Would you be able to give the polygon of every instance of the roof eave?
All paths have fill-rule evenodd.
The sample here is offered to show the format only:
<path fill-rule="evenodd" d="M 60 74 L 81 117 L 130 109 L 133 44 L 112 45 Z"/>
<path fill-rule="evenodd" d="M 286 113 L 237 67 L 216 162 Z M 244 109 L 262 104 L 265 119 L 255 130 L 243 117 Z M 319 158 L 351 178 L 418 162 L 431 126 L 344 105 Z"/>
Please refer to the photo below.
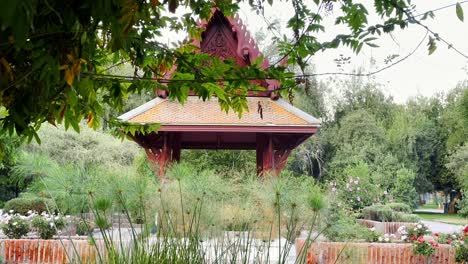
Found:
<path fill-rule="evenodd" d="M 152 100 L 138 107 L 119 116 L 118 119 L 122 121 L 128 121 L 137 116 L 149 110 L 159 104 L 166 100 L 157 97 Z"/>
<path fill-rule="evenodd" d="M 248 133 L 298 133 L 315 134 L 320 126 L 318 125 L 301 126 L 295 125 L 269 125 L 265 126 L 251 125 L 229 125 L 217 124 L 205 125 L 207 124 L 187 125 L 162 124 L 158 131 L 169 132 L 225 132 Z"/>

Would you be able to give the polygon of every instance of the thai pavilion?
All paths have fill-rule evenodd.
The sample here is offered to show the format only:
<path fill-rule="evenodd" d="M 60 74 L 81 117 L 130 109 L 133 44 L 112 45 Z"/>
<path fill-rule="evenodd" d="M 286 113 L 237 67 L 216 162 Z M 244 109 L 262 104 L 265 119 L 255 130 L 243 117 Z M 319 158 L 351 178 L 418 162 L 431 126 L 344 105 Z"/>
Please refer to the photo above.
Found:
<path fill-rule="evenodd" d="M 257 174 L 261 176 L 268 174 L 279 175 L 285 165 L 290 152 L 308 138 L 316 133 L 320 124 L 319 120 L 293 106 L 277 96 L 276 90 L 280 87 L 279 82 L 272 80 L 263 80 L 260 85 L 264 87 L 264 91 L 248 94 L 247 101 L 249 111 L 243 113 L 241 117 L 232 111 L 227 113 L 220 108 L 216 98 L 204 101 L 197 96 L 191 95 L 183 105 L 177 101 L 172 101 L 167 98 L 167 91 L 156 90 L 156 98 L 120 116 L 120 120 L 132 123 L 157 123 L 161 125 L 157 132 L 146 134 L 136 134 L 133 138 L 140 146 L 144 148 L 149 159 L 153 163 L 156 174 L 160 177 L 164 176 L 166 166 L 172 162 L 179 162 L 182 149 L 205 149 L 256 150 Z M 204 30 L 201 41 L 195 41 L 195 45 L 199 46 L 201 51 L 222 58 L 233 58 L 239 66 L 246 66 L 262 55 L 254 41 L 238 17 L 233 18 L 224 16 L 219 10 L 213 9 L 211 20 L 199 24 Z M 264 69 L 270 65 L 266 58 L 261 64 Z M 262 111 L 257 111 L 260 106 Z"/>

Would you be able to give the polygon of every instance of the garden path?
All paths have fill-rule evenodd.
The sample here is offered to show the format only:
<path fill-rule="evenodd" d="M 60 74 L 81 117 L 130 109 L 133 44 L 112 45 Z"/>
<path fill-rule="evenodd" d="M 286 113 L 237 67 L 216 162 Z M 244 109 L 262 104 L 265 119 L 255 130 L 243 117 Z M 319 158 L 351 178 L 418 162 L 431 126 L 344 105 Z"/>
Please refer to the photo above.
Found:
<path fill-rule="evenodd" d="M 461 226 L 457 225 L 449 224 L 439 222 L 423 220 L 421 221 L 426 225 L 428 225 L 430 230 L 434 233 L 447 233 L 460 232 Z"/>
<path fill-rule="evenodd" d="M 417 213 L 439 213 L 443 214 L 444 213 L 443 209 L 416 209 L 412 212 Z"/>

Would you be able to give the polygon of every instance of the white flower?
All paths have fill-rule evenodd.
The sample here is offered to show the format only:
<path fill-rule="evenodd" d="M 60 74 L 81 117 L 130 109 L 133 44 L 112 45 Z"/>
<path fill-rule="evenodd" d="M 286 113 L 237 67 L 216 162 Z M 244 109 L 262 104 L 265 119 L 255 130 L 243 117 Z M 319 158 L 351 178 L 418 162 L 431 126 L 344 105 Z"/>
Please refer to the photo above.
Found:
<path fill-rule="evenodd" d="M 349 188 L 350 185 L 348 184 L 350 183 L 346 183 L 346 188 Z"/>
<path fill-rule="evenodd" d="M 67 215 L 64 217 L 69 218 L 70 218 L 70 215 Z"/>
<path fill-rule="evenodd" d="M 370 231 L 375 231 L 375 227 L 371 227 L 373 228 L 370 228 Z"/>
<path fill-rule="evenodd" d="M 378 239 L 379 242 L 382 242 L 383 240 L 382 236 L 381 238 L 380 236 Z"/>
<path fill-rule="evenodd" d="M 359 187 L 357 187 L 358 192 L 361 188 Z"/>
<path fill-rule="evenodd" d="M 17 225 L 17 222 L 13 222 L 12 225 L 15 226 Z"/>
<path fill-rule="evenodd" d="M 361 200 L 361 199 L 358 195 L 357 200 L 359 203 Z"/>
<path fill-rule="evenodd" d="M 32 210 L 30 210 L 26 213 L 28 214 L 32 214 Z"/>
<path fill-rule="evenodd" d="M 336 188 L 334 186 L 332 189 L 332 192 L 336 192 Z"/>
<path fill-rule="evenodd" d="M 10 215 L 11 214 L 14 213 L 14 210 L 9 210 Z"/>
<path fill-rule="evenodd" d="M 401 238 L 402 240 L 406 240 L 407 238 L 407 236 L 406 235 L 402 235 Z"/>
<path fill-rule="evenodd" d="M 350 177 L 350 183 L 354 183 L 352 182 L 354 181 L 352 177 Z"/>
<path fill-rule="evenodd" d="M 349 192 L 352 192 L 352 188 L 348 188 Z"/>
<path fill-rule="evenodd" d="M 386 191 L 384 191 L 384 195 L 387 195 L 389 193 Z"/>
<path fill-rule="evenodd" d="M 456 239 L 458 237 L 454 234 L 452 234 L 452 238 Z"/>
<path fill-rule="evenodd" d="M 417 227 L 419 229 L 421 229 L 423 226 L 420 224 L 418 224 Z"/>
<path fill-rule="evenodd" d="M 49 223 L 50 227 L 54 227 L 54 223 L 52 222 Z"/>
<path fill-rule="evenodd" d="M 53 219 L 58 220 L 59 220 L 59 218 L 61 217 L 57 216 Z"/>
<path fill-rule="evenodd" d="M 354 184 L 358 185 L 357 184 L 360 182 L 358 180 L 354 180 Z"/>
<path fill-rule="evenodd" d="M 390 238 L 389 240 L 389 237 L 385 237 L 385 240 L 384 238 L 385 242 L 389 242 Z"/>

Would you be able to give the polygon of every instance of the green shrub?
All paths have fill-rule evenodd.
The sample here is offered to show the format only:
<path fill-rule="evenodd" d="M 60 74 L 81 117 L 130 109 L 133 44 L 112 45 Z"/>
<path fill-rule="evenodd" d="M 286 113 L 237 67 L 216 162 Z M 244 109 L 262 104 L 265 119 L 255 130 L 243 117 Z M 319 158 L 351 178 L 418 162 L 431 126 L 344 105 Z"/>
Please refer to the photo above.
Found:
<path fill-rule="evenodd" d="M 365 219 L 370 220 L 385 222 L 415 222 L 419 221 L 419 217 L 417 215 L 406 213 L 411 211 L 409 206 L 405 204 L 399 203 L 392 203 L 383 205 L 379 204 L 370 206 L 363 208 L 361 213 L 361 217 Z"/>
<path fill-rule="evenodd" d="M 372 235 L 371 231 L 367 228 L 357 223 L 354 217 L 349 214 L 342 208 L 336 208 L 330 207 L 327 211 L 325 215 L 326 223 L 327 227 L 324 229 L 323 233 L 329 240 L 334 241 L 349 241 L 359 239 L 371 240 Z"/>
<path fill-rule="evenodd" d="M 19 216 L 11 216 L 6 222 L 6 223 L 1 226 L 3 232 L 8 238 L 13 239 L 19 239 L 28 233 L 30 230 L 29 226 L 27 221 Z"/>
<path fill-rule="evenodd" d="M 76 234 L 82 236 L 88 235 L 93 231 L 93 227 L 92 223 L 86 221 L 86 220 L 81 219 L 75 222 L 76 226 Z"/>
<path fill-rule="evenodd" d="M 35 211 L 39 213 L 45 212 L 54 211 L 55 209 L 51 200 L 42 198 L 26 198 L 18 197 L 20 198 L 15 198 L 6 202 L 4 208 L 5 213 L 12 210 L 16 213 L 23 215 L 26 215 L 30 210 Z"/>
<path fill-rule="evenodd" d="M 398 212 L 408 213 L 412 213 L 412 209 L 408 204 L 395 202 L 393 203 L 387 203 L 386 205 L 390 207 L 393 211 Z"/>
<path fill-rule="evenodd" d="M 457 202 L 457 206 L 459 209 L 458 214 L 466 218 L 468 217 L 468 190 L 464 190 L 462 197 L 462 199 Z"/>
<path fill-rule="evenodd" d="M 419 216 L 418 216 L 414 214 L 410 214 L 399 212 L 395 212 L 392 221 L 395 222 L 403 222 L 414 223 L 419 221 L 420 220 Z"/>
<path fill-rule="evenodd" d="M 394 217 L 394 212 L 390 207 L 386 205 L 382 205 L 378 204 L 379 205 L 374 205 L 363 208 L 361 214 L 362 218 L 369 220 L 380 221 L 391 221 Z"/>
<path fill-rule="evenodd" d="M 54 235 L 56 235 L 58 231 L 64 228 L 66 224 L 65 225 L 65 220 L 60 216 L 49 215 L 45 214 L 46 215 L 38 216 L 34 216 L 32 219 L 32 225 L 36 230 L 38 232 L 41 239 L 52 239 Z"/>

